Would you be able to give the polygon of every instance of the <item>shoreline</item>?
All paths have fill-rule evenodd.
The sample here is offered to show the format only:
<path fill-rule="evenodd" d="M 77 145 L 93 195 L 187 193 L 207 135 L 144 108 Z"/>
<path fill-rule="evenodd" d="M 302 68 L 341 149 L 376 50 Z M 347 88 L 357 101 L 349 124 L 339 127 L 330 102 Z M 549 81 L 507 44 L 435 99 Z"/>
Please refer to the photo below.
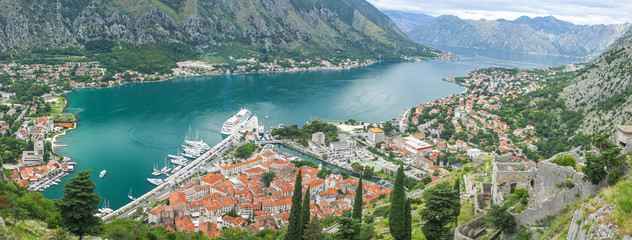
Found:
<path fill-rule="evenodd" d="M 68 113 L 72 115 L 75 120 L 76 121 L 72 122 L 73 126 L 72 128 L 69 128 L 62 131 L 61 132 L 54 135 L 51 140 L 51 151 L 52 155 L 59 156 L 63 157 L 63 161 L 70 161 L 71 159 L 72 158 L 68 157 L 56 152 L 55 149 L 57 147 L 66 147 L 69 145 L 60 145 L 56 144 L 58 136 L 62 136 L 66 134 L 67 131 L 73 130 L 77 128 L 77 125 L 79 121 L 79 118 L 73 113 Z M 65 94 L 64 94 L 60 96 L 63 97 L 66 102 L 66 103 L 63 107 L 61 112 L 59 113 L 67 113 L 66 109 L 70 104 L 70 100 L 68 100 Z"/>
<path fill-rule="evenodd" d="M 364 64 L 360 64 L 353 66 L 346 67 L 326 68 L 325 67 L 314 69 L 291 70 L 271 71 L 248 72 L 230 73 L 220 73 L 198 74 L 184 75 L 170 76 L 162 79 L 151 81 L 146 81 L 126 82 L 120 83 L 116 85 L 104 87 L 98 86 L 94 86 L 79 88 L 75 88 L 72 90 L 68 91 L 68 93 L 75 91 L 86 89 L 105 89 L 118 87 L 131 84 L 138 84 L 155 83 L 168 81 L 180 78 L 198 77 L 211 76 L 222 76 L 241 75 L 260 74 L 283 73 L 296 73 L 300 72 L 323 71 L 333 71 L 348 70 L 354 68 L 364 67 L 372 65 L 378 63 L 385 62 L 383 61 L 374 61 Z M 411 61 L 401 61 L 404 62 L 413 62 Z"/>

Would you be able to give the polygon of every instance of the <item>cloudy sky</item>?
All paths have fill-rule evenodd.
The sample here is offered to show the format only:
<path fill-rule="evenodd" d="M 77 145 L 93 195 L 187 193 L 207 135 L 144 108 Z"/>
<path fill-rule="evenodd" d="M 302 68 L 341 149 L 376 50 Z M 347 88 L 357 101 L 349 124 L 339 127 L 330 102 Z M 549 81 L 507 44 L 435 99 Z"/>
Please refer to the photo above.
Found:
<path fill-rule="evenodd" d="M 628 22 L 632 22 L 632 0 L 468 0 L 367 0 L 380 9 L 398 10 L 408 12 L 422 13 L 434 16 L 437 16 L 446 14 L 455 15 L 461 18 L 477 20 L 483 18 L 489 20 L 503 18 L 511 20 L 524 15 L 532 17 L 551 15 L 559 19 L 572 22 L 576 24 L 607 24 Z"/>

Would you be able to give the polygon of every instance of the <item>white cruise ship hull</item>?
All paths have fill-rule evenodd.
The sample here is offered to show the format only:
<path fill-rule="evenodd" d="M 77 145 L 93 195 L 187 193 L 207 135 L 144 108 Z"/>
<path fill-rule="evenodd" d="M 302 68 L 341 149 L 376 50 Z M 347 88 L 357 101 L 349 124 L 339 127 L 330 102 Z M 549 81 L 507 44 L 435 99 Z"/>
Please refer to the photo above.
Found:
<path fill-rule="evenodd" d="M 236 115 L 230 117 L 223 125 L 221 130 L 221 134 L 223 138 L 225 138 L 235 132 L 242 128 L 243 126 L 251 116 L 251 112 L 249 110 L 245 109 L 241 109 Z"/>

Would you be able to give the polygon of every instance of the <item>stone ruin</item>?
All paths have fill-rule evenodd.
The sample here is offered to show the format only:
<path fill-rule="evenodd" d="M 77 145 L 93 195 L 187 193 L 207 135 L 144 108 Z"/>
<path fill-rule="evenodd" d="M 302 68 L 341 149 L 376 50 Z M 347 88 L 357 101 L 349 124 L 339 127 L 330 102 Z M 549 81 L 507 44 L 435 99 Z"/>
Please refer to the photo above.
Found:
<path fill-rule="evenodd" d="M 616 139 L 616 143 L 622 148 L 623 154 L 627 154 L 632 152 L 632 125 L 618 125 L 617 128 Z"/>
<path fill-rule="evenodd" d="M 605 181 L 598 185 L 594 185 L 588 181 L 583 181 L 584 174 L 576 171 L 573 167 L 562 166 L 552 163 L 552 158 L 538 164 L 535 181 L 532 191 L 529 191 L 531 195 L 527 208 L 521 213 L 514 215 L 518 225 L 532 225 L 548 216 L 557 214 L 569 204 L 588 197 L 597 193 L 601 188 L 605 186 Z"/>
<path fill-rule="evenodd" d="M 534 162 L 500 162 L 494 161 L 493 166 L 492 182 L 491 193 L 494 204 L 502 204 L 514 189 L 523 188 L 530 192 L 531 192 L 535 183 L 536 166 Z"/>
<path fill-rule="evenodd" d="M 485 225 L 485 220 L 484 216 L 480 216 L 464 224 L 460 225 L 455 228 L 454 240 L 470 240 L 474 239 L 479 235 L 487 229 L 483 226 Z"/>
<path fill-rule="evenodd" d="M 473 204 L 475 208 L 475 214 L 483 213 L 491 207 L 491 184 L 487 182 L 475 180 L 478 178 L 487 178 L 488 176 L 484 174 L 474 174 L 472 175 L 464 175 L 465 192 L 466 196 L 473 199 Z"/>

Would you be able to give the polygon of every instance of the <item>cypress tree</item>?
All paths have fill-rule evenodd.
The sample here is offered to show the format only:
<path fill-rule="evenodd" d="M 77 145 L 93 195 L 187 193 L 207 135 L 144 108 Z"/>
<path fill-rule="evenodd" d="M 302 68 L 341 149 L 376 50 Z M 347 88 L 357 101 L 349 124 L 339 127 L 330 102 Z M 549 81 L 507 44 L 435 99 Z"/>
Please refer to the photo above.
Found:
<path fill-rule="evenodd" d="M 64 195 L 61 199 L 54 203 L 61 214 L 61 225 L 68 229 L 72 233 L 79 235 L 80 240 L 84 235 L 98 231 L 99 227 L 100 219 L 94 216 L 98 210 L 98 203 L 101 199 L 98 194 L 93 193 L 96 185 L 90 178 L 90 174 L 91 170 L 85 170 L 80 172 L 67 183 L 63 189 Z"/>
<path fill-rule="evenodd" d="M 409 240 L 412 238 L 412 223 L 411 204 L 410 199 L 407 198 L 406 201 L 405 209 L 406 219 L 406 234 L 407 234 L 404 239 Z"/>
<path fill-rule="evenodd" d="M 456 191 L 460 192 L 460 178 L 457 178 L 454 185 L 454 190 L 458 190 Z"/>
<path fill-rule="evenodd" d="M 363 188 L 362 177 L 360 177 L 358 185 L 356 189 L 356 192 L 353 207 L 352 218 L 358 219 L 358 220 L 362 221 L 362 217 L 363 199 Z"/>
<path fill-rule="evenodd" d="M 450 228 L 447 227 L 449 223 L 455 222 L 460 212 L 460 203 L 458 197 L 455 197 L 459 194 L 446 181 L 435 186 L 425 190 L 423 193 L 423 201 L 426 207 L 419 212 L 425 224 L 422 227 L 422 231 L 427 240 L 443 239 L 449 234 Z"/>
<path fill-rule="evenodd" d="M 305 192 L 301 209 L 301 214 L 300 219 L 301 217 L 300 227 L 301 231 L 300 232 L 300 236 L 302 236 L 307 224 L 309 224 L 310 220 L 310 188 L 309 186 L 306 192 Z"/>
<path fill-rule="evenodd" d="M 324 238 L 324 234 L 322 230 L 322 226 L 320 225 L 320 221 L 318 217 L 316 215 L 313 220 L 310 221 L 305 228 L 303 232 L 303 239 L 308 240 L 323 240 Z"/>
<path fill-rule="evenodd" d="M 403 169 L 403 165 L 400 166 L 397 172 L 393 190 L 390 197 L 391 201 L 391 210 L 389 216 L 389 229 L 392 237 L 397 240 L 404 240 L 411 233 L 405 233 L 407 232 L 405 207 L 406 199 L 404 184 L 404 179 L 405 177 Z"/>
<path fill-rule="evenodd" d="M 302 226 L 300 225 L 301 221 L 300 216 L 301 211 L 302 191 L 302 174 L 300 168 L 296 177 L 294 189 L 292 197 L 292 205 L 288 221 L 289 222 L 288 227 L 288 231 L 285 238 L 287 240 L 294 240 L 301 239 Z"/>
<path fill-rule="evenodd" d="M 458 217 L 460 214 L 460 210 L 461 206 L 460 201 L 460 178 L 457 178 L 454 185 L 454 191 L 453 196 L 454 200 L 452 201 L 456 204 L 453 204 L 453 212 L 455 216 L 454 221 L 454 225 L 455 227 L 458 226 Z"/>

